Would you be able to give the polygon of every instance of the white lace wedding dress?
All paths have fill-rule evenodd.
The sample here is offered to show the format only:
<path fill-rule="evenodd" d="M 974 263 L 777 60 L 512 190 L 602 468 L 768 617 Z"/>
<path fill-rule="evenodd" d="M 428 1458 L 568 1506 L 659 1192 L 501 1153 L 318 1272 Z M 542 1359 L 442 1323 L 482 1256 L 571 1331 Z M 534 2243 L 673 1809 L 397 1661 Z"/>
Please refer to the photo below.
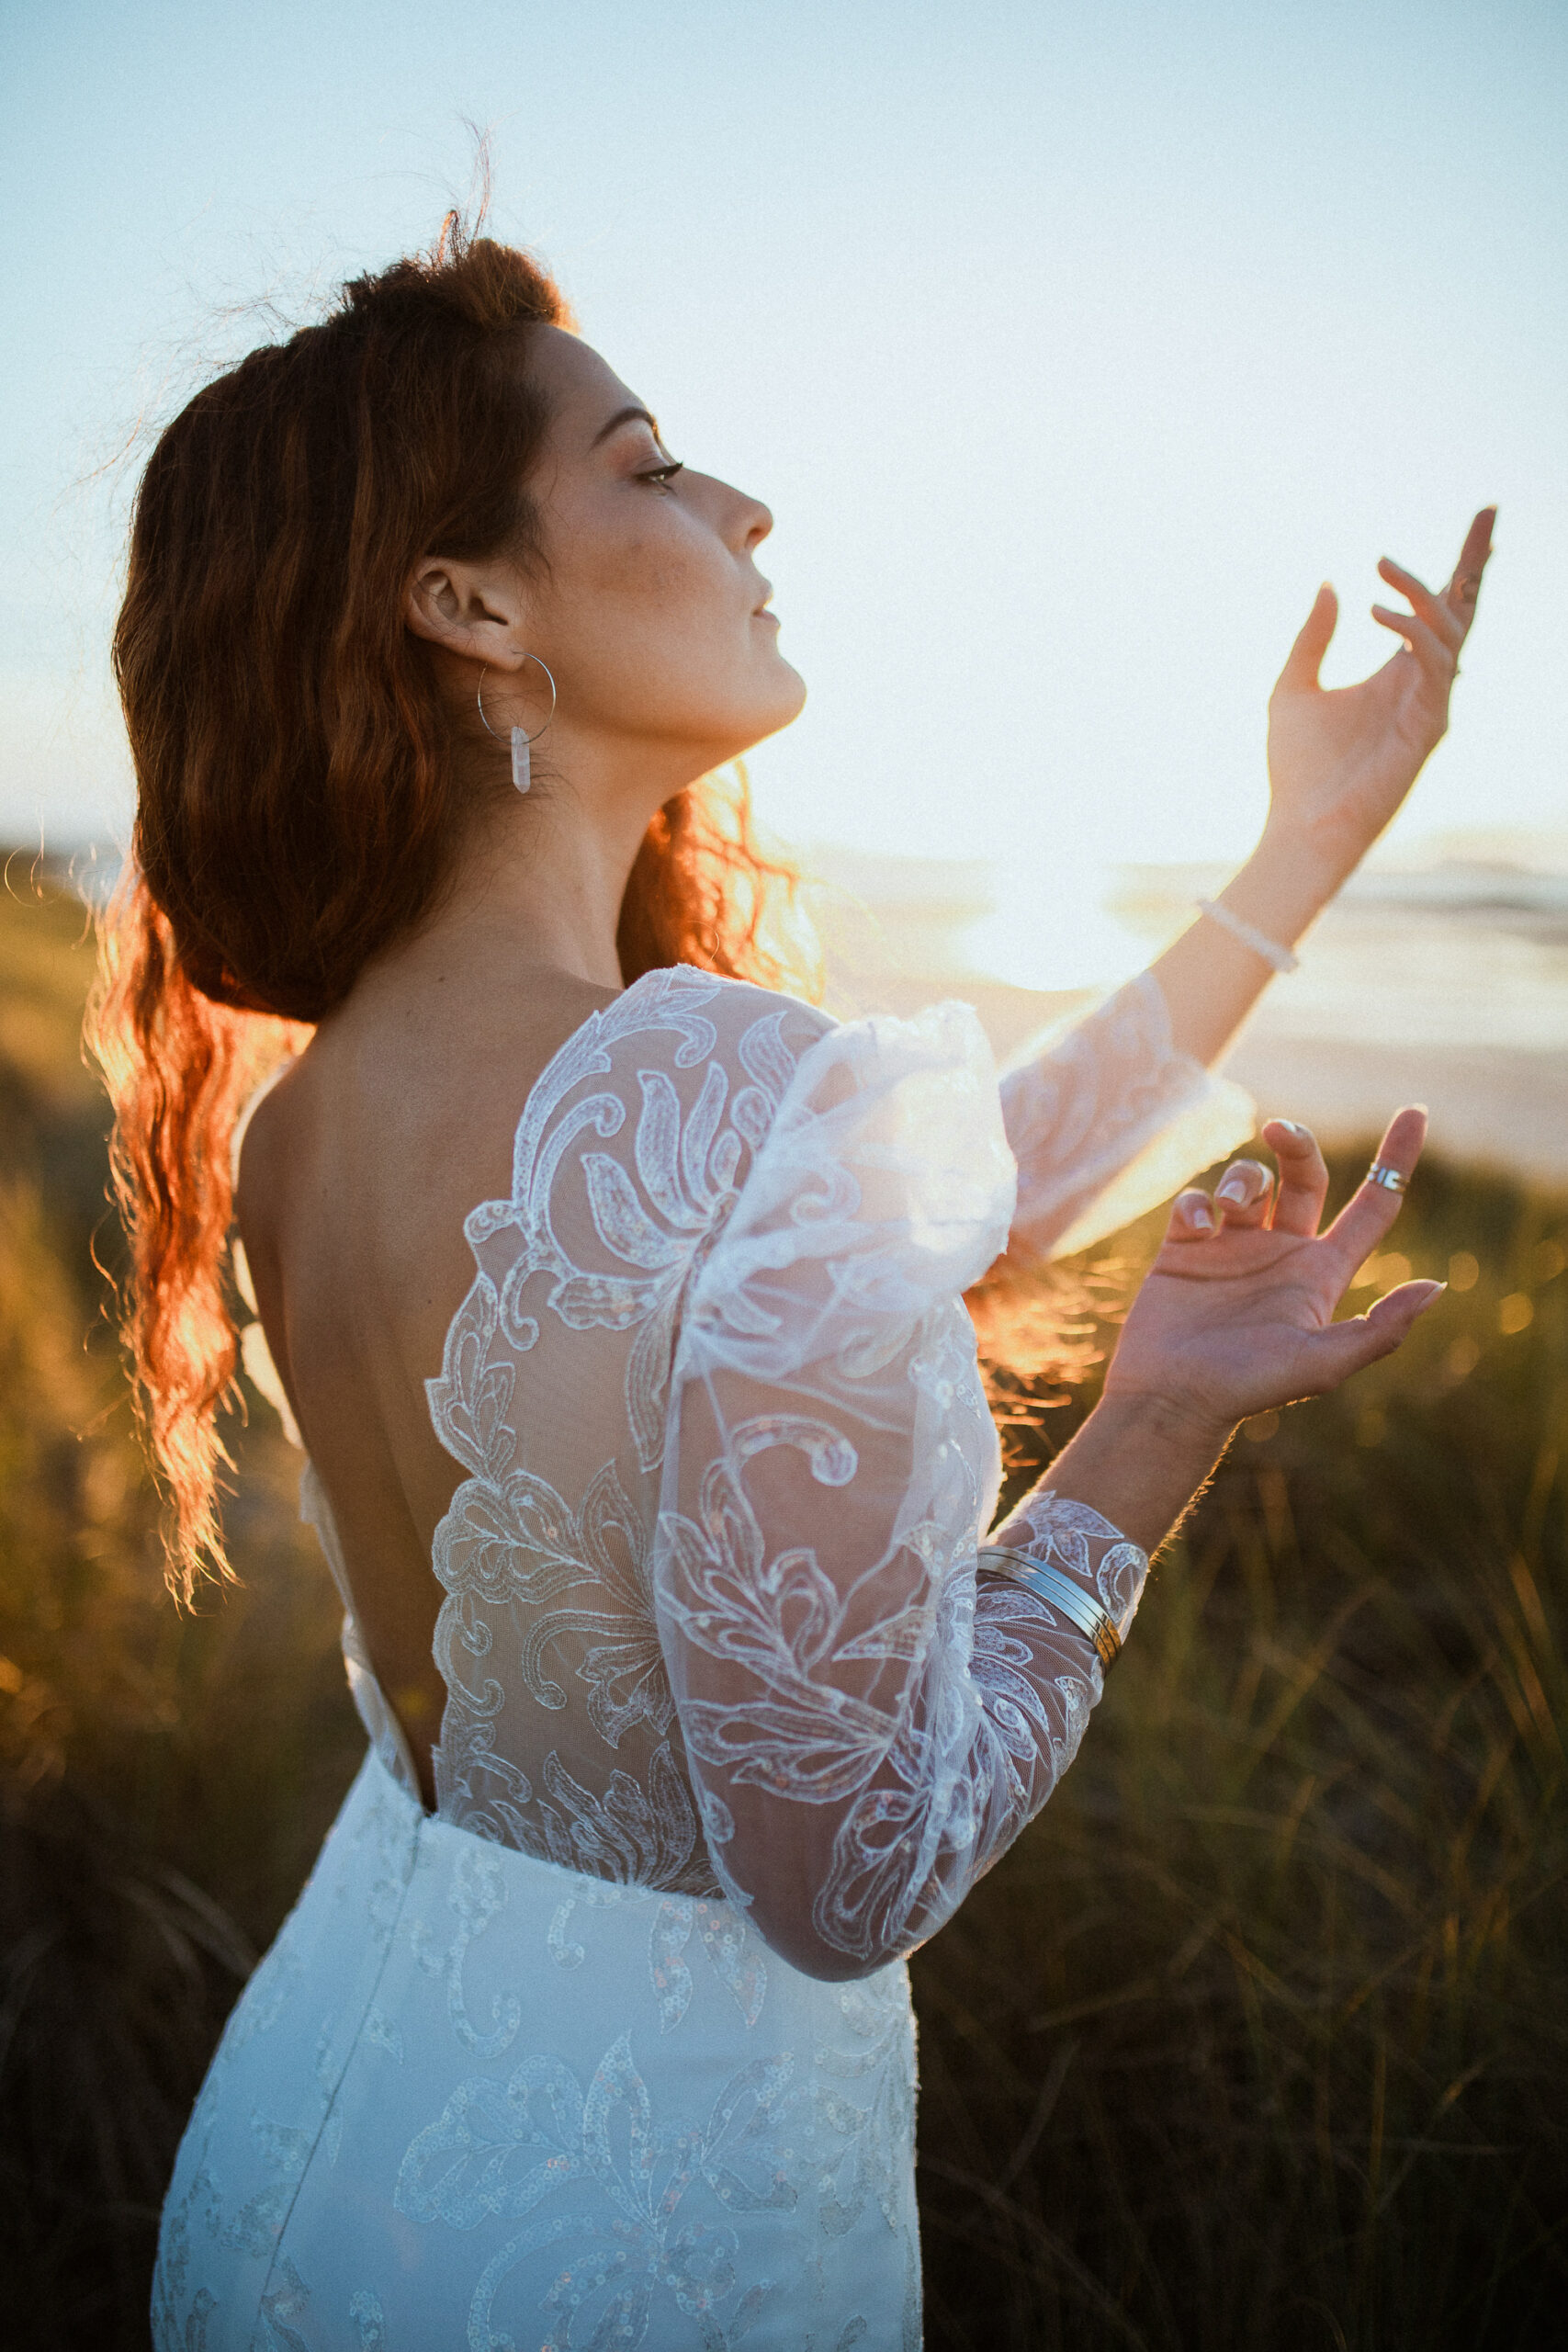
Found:
<path fill-rule="evenodd" d="M 1033 1250 L 1081 1240 L 1162 1194 L 1249 1131 L 1248 1106 L 1173 1051 L 1158 986 L 1145 977 L 1001 1084 L 968 1008 L 838 1024 L 795 1001 L 683 968 L 647 976 L 570 1037 L 520 1108 L 510 1197 L 477 1205 L 466 1222 L 477 1270 L 427 1391 L 435 1430 L 464 1473 L 435 1536 L 436 1657 L 447 1688 L 432 1815 L 348 1612 L 344 1655 L 372 1747 L 299 1903 L 236 2007 L 186 2131 L 164 2211 L 152 2317 L 157 2352 L 453 2352 L 576 2346 L 842 2352 L 919 2344 L 919 2267 L 913 2186 L 914 2039 L 905 1962 L 1044 1802 L 1075 1753 L 1101 1679 L 1089 1642 L 1019 1584 L 976 1573 L 999 1474 L 963 1294 L 1013 1236 Z M 1130 1620 L 1146 1564 L 1093 1512 L 1042 1498 L 1030 1510 L 1028 1542 Z M 328 1498 L 307 1468 L 304 1503 L 348 1600 Z"/>

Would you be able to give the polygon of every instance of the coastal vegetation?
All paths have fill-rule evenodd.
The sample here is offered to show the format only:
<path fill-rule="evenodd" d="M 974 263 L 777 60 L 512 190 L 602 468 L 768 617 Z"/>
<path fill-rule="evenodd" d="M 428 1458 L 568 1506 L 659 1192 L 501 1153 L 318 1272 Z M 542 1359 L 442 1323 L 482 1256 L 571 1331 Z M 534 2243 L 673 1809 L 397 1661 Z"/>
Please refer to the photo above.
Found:
<path fill-rule="evenodd" d="M 1451 1285 L 1404 1350 L 1334 1397 L 1248 1425 L 1154 1582 L 1078 1761 L 1044 1814 L 914 1965 L 921 2053 L 920 2177 L 931 2352 L 1142 2347 L 1148 2352 L 1388 2352 L 1554 2344 L 1568 2291 L 1568 1846 L 1562 1805 L 1568 1710 L 1568 1199 L 1483 1171 L 1426 1163 L 1386 1253 L 1362 1270 L 1361 1304 L 1413 1270 Z M 107 1304 L 117 1243 L 105 1204 L 104 1107 L 76 1043 L 93 955 L 80 900 L 13 860 L 0 909 L 0 2300 L 38 2349 L 141 2346 L 157 2208 L 177 2137 L 225 2012 L 295 1894 L 364 1746 L 336 1657 L 337 1606 L 294 1498 L 298 1462 L 257 1396 L 235 1429 L 227 1525 L 242 1583 L 180 1613 L 164 1592 L 156 1526 Z M 1155 1236 L 1150 1219 L 1086 1262 L 976 1302 L 1014 1479 L 1032 1476 L 1093 1400 L 1097 1363 Z"/>

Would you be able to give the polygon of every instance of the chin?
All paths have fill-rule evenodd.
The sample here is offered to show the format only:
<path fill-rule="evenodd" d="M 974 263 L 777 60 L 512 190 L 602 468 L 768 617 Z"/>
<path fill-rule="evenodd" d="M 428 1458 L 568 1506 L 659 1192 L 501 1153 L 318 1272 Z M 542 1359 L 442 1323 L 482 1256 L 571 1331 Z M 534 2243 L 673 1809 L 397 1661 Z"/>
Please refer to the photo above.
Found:
<path fill-rule="evenodd" d="M 804 683 L 796 678 L 795 691 L 786 697 L 781 695 L 770 716 L 760 719 L 749 740 L 752 742 L 760 741 L 782 730 L 795 721 L 805 707 L 807 695 Z"/>
<path fill-rule="evenodd" d="M 780 654 L 775 657 L 777 669 L 782 673 L 780 700 L 784 707 L 784 714 L 774 721 L 774 729 L 787 724 L 801 713 L 807 700 L 807 688 L 804 677 Z"/>
<path fill-rule="evenodd" d="M 754 669 L 742 692 L 726 698 L 728 708 L 710 703 L 700 718 L 693 711 L 690 723 L 680 729 L 701 752 L 705 766 L 717 766 L 742 755 L 759 742 L 781 731 L 797 718 L 807 701 L 807 684 L 790 663 L 776 655 L 768 661 L 760 676 Z"/>

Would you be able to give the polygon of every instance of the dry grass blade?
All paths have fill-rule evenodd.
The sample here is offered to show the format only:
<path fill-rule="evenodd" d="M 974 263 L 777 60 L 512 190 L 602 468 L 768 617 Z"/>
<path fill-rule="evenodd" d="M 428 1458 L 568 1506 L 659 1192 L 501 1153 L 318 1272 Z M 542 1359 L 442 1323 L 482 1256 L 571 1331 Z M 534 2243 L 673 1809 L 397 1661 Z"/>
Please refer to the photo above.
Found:
<path fill-rule="evenodd" d="M 921 2178 L 931 2352 L 1524 2352 L 1558 2341 L 1568 2287 L 1568 1846 L 1562 1810 L 1568 1589 L 1568 1203 L 1425 1166 L 1400 1227 L 1416 1273 L 1472 1252 L 1481 1273 L 1349 1393 L 1247 1432 L 1151 1593 L 1078 1761 L 1044 1815 L 914 1965 L 922 2032 Z M 227 1521 L 243 1587 L 202 1619 L 169 1610 L 91 1253 L 104 1189 L 103 1113 L 74 1054 L 87 960 L 79 905 L 51 886 L 0 902 L 0 2309 L 25 2315 L 29 2352 L 141 2347 L 157 2200 L 188 2102 L 235 1986 L 295 1894 L 362 1745 L 341 1680 L 331 1587 L 293 1518 L 293 1469 L 261 1410 L 239 1435 L 240 1485 Z M 1080 1415 L 1150 1231 L 1122 1238 L 1118 1261 L 996 1286 L 976 1307 L 1015 1477 L 1029 1477 Z"/>

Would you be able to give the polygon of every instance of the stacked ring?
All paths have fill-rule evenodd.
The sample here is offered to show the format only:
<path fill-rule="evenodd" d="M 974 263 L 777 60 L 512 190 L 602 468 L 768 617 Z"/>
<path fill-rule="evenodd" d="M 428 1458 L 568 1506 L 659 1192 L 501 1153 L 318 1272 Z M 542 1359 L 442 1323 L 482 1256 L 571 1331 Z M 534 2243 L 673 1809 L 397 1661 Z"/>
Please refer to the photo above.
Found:
<path fill-rule="evenodd" d="M 1379 1160 L 1374 1160 L 1368 1169 L 1365 1182 L 1399 1194 L 1404 1193 L 1408 1188 L 1408 1178 L 1398 1170 Z"/>

